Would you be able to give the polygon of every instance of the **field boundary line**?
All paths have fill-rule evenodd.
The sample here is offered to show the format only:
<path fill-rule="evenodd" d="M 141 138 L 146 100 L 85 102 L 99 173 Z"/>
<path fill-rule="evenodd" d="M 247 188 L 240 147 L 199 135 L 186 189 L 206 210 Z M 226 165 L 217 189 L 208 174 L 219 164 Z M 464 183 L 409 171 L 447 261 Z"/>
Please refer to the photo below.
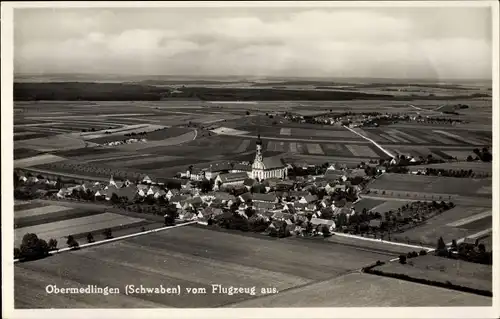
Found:
<path fill-rule="evenodd" d="M 73 250 L 78 250 L 84 248 L 92 247 L 121 240 L 140 236 L 158 232 L 169 229 L 176 228 L 197 223 L 197 220 L 188 222 L 176 225 L 163 227 L 150 230 L 142 232 L 125 235 L 119 237 L 115 237 L 110 239 L 106 239 L 99 241 L 91 243 L 86 243 L 81 245 L 76 249 L 70 247 L 66 247 L 51 251 L 49 251 L 49 255 L 53 255 Z M 20 262 L 20 259 L 14 259 L 14 263 Z"/>
<path fill-rule="evenodd" d="M 446 226 L 455 227 L 459 227 L 473 222 L 479 220 L 492 216 L 492 212 L 493 211 L 489 210 L 484 212 L 467 217 L 453 222 L 447 224 Z"/>
<path fill-rule="evenodd" d="M 354 238 L 362 240 L 381 243 L 393 245 L 400 246 L 422 250 L 423 249 L 430 251 L 434 250 L 434 248 L 427 247 L 425 246 L 421 246 L 408 244 L 389 241 L 378 239 L 364 237 L 342 233 L 336 232 L 331 232 L 336 236 L 351 238 Z"/>
<path fill-rule="evenodd" d="M 368 141 L 374 145 L 378 148 L 383 152 L 392 158 L 395 156 L 378 144 L 378 143 L 371 139 L 367 137 L 344 125 L 341 127 L 343 127 L 359 136 L 364 139 Z"/>

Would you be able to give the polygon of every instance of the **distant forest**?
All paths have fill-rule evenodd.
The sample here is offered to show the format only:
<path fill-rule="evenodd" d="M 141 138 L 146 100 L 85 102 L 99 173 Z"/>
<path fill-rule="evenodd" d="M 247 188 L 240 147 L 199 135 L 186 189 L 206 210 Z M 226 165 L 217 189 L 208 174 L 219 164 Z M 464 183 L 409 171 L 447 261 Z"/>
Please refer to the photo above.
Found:
<path fill-rule="evenodd" d="M 295 90 L 276 89 L 222 88 L 192 87 L 184 87 L 172 94 L 171 89 L 149 85 L 117 83 L 71 82 L 51 82 L 49 83 L 14 83 L 14 101 L 23 101 L 51 100 L 72 101 L 154 101 L 185 98 L 212 101 L 282 101 L 305 100 L 328 101 L 355 100 L 403 100 L 426 99 L 422 97 L 396 96 L 388 94 L 371 94 L 359 92 L 337 91 Z M 456 96 L 455 99 L 461 99 L 475 97 L 482 97 L 477 94 Z M 430 99 L 439 99 L 439 97 L 431 97 Z"/>

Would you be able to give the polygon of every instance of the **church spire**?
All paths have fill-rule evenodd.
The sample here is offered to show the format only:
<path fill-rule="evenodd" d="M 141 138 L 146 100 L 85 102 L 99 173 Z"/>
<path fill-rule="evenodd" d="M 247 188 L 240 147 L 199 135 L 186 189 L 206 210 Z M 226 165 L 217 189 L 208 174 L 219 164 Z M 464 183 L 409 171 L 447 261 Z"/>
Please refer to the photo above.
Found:
<path fill-rule="evenodd" d="M 256 144 L 256 154 L 255 161 L 258 162 L 262 162 L 263 157 L 262 154 L 262 141 L 260 137 L 260 134 L 258 134 L 258 138 Z"/>

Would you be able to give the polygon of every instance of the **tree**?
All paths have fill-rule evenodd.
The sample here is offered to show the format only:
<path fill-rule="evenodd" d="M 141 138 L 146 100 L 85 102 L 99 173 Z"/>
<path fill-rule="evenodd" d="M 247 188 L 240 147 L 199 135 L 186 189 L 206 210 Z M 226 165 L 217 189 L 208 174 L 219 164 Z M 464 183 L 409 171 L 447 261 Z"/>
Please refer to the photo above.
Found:
<path fill-rule="evenodd" d="M 451 245 L 452 250 L 456 251 L 458 248 L 458 247 L 457 243 L 455 239 L 453 239 Z"/>
<path fill-rule="evenodd" d="M 399 262 L 402 264 L 406 264 L 406 262 L 407 256 L 405 255 L 400 255 L 399 258 Z"/>
<path fill-rule="evenodd" d="M 76 241 L 72 235 L 69 235 L 67 238 L 67 243 L 66 241 L 67 245 L 71 248 L 74 248 L 75 249 L 79 247 L 79 245 L 77 241 Z"/>
<path fill-rule="evenodd" d="M 486 251 L 485 245 L 482 243 L 481 242 L 478 246 L 478 248 L 481 253 L 485 253 Z"/>
<path fill-rule="evenodd" d="M 323 225 L 321 231 L 324 237 L 328 237 L 332 235 L 331 234 L 329 227 L 327 225 Z"/>
<path fill-rule="evenodd" d="M 448 253 L 446 247 L 446 245 L 442 237 L 440 237 L 437 244 L 436 254 L 439 256 L 443 256 Z"/>
<path fill-rule="evenodd" d="M 111 228 L 107 228 L 103 231 L 103 235 L 105 236 L 105 239 L 109 239 L 113 238 L 112 233 L 112 232 Z"/>
<path fill-rule="evenodd" d="M 178 214 L 177 209 L 175 205 L 172 204 L 168 206 L 167 209 L 166 213 L 164 217 L 164 222 L 166 226 L 170 226 L 175 225 L 175 220 L 178 216 Z"/>
<path fill-rule="evenodd" d="M 56 186 L 54 186 L 58 189 L 60 189 L 64 186 L 63 185 L 60 177 L 58 177 L 56 182 Z"/>
<path fill-rule="evenodd" d="M 246 111 L 246 115 L 250 115 L 250 112 L 248 111 Z"/>
<path fill-rule="evenodd" d="M 92 233 L 89 232 L 87 235 L 87 239 L 88 243 L 90 243 L 94 242 L 94 239 Z"/>
<path fill-rule="evenodd" d="M 18 259 L 21 258 L 21 250 L 18 248 L 14 248 L 14 259 Z"/>
<path fill-rule="evenodd" d="M 50 250 L 57 250 L 57 245 L 58 243 L 56 239 L 51 238 L 48 243 L 49 249 Z"/>
<path fill-rule="evenodd" d="M 14 173 L 14 177 L 13 175 L 14 181 L 14 188 L 17 188 L 19 185 L 19 176 L 15 170 Z"/>
<path fill-rule="evenodd" d="M 49 251 L 49 247 L 46 241 L 38 238 L 36 234 L 30 233 L 23 236 L 22 243 L 20 247 L 20 256 L 28 260 L 40 258 L 47 256 Z"/>
<path fill-rule="evenodd" d="M 420 256 L 427 255 L 427 254 L 426 250 L 421 250 L 419 253 Z"/>
<path fill-rule="evenodd" d="M 117 204 L 120 203 L 120 200 L 117 194 L 115 193 L 113 193 L 111 197 L 111 201 L 113 204 Z"/>

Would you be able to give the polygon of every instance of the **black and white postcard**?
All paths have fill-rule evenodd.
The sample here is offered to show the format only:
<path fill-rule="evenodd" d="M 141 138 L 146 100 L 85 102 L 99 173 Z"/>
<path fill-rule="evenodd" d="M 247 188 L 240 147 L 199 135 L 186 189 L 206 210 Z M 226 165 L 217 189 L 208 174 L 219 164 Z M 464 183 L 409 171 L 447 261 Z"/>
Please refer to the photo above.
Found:
<path fill-rule="evenodd" d="M 497 1 L 295 2 L 14 2 L 2 3 L 2 290 L 5 318 L 356 318 L 494 318 L 499 316 L 498 281 L 498 163 L 499 88 L 498 73 L 498 5 Z"/>

